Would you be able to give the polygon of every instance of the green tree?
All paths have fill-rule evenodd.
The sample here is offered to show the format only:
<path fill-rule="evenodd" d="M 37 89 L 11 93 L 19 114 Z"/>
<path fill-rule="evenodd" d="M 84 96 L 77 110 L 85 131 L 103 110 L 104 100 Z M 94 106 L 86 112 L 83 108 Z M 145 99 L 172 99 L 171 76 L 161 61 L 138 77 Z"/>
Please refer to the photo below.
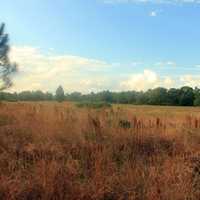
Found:
<path fill-rule="evenodd" d="M 174 106 L 179 104 L 180 89 L 172 88 L 168 90 L 168 104 L 170 105 L 174 105 Z"/>
<path fill-rule="evenodd" d="M 8 34 L 5 34 L 4 30 L 5 28 L 5 24 L 2 24 L 0 27 L 0 91 L 1 91 L 10 87 L 11 86 L 12 86 L 11 76 L 16 70 L 17 69 L 16 64 L 11 64 L 11 63 L 8 56 L 9 49 L 9 45 L 8 43 L 9 39 L 8 38 Z"/>
<path fill-rule="evenodd" d="M 67 99 L 67 100 L 72 101 L 78 101 L 82 100 L 82 94 L 79 92 L 74 92 L 69 95 L 66 95 Z"/>
<path fill-rule="evenodd" d="M 55 97 L 58 102 L 61 102 L 65 100 L 64 90 L 63 90 L 62 86 L 59 86 L 56 91 L 56 96 Z"/>
<path fill-rule="evenodd" d="M 160 87 L 153 89 L 147 91 L 148 99 L 148 104 L 153 105 L 166 105 L 167 103 L 167 89 Z"/>
<path fill-rule="evenodd" d="M 42 91 L 38 90 L 33 92 L 32 93 L 32 97 L 34 100 L 35 101 L 41 101 L 45 100 L 45 95 Z"/>
<path fill-rule="evenodd" d="M 107 102 L 111 103 L 113 101 L 113 97 L 111 92 L 107 91 L 103 91 L 99 93 L 98 96 L 98 100 L 103 102 Z"/>
<path fill-rule="evenodd" d="M 51 93 L 47 92 L 45 94 L 45 100 L 50 101 L 54 100 L 53 99 L 53 95 Z"/>
<path fill-rule="evenodd" d="M 195 95 L 194 102 L 194 106 L 200 106 L 200 89 L 196 87 L 195 86 L 194 93 L 194 97 Z"/>
<path fill-rule="evenodd" d="M 181 88 L 180 91 L 179 105 L 182 106 L 193 106 L 194 99 L 194 95 L 193 88 L 186 86 L 185 86 Z"/>
<path fill-rule="evenodd" d="M 195 106 L 200 106 L 200 96 L 199 94 L 196 98 L 195 96 L 194 105 Z"/>
<path fill-rule="evenodd" d="M 148 104 L 148 97 L 147 92 L 146 92 L 141 91 L 137 93 L 136 98 L 136 104 L 139 105 L 143 105 Z"/>

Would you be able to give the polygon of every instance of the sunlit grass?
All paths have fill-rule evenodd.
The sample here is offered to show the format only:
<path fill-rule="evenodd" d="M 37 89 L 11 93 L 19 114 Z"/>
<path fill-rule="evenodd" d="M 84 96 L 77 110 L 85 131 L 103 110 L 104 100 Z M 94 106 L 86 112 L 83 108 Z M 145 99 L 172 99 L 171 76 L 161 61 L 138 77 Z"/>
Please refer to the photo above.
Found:
<path fill-rule="evenodd" d="M 118 105 L 101 109 L 81 108 L 72 103 L 56 103 L 50 102 L 26 103 L 21 102 L 17 103 L 1 103 L 0 113 L 0 199 L 88 199 L 103 199 L 107 200 L 124 199 L 136 200 L 173 199 L 188 199 L 195 200 L 199 198 L 200 192 L 200 120 L 199 108 L 166 107 Z"/>

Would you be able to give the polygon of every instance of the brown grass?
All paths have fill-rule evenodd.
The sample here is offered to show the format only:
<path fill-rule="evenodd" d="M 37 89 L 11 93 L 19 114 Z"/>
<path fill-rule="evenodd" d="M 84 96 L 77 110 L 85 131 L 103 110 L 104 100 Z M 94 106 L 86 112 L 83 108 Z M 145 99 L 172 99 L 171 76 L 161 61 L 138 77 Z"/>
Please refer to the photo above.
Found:
<path fill-rule="evenodd" d="M 0 103 L 0 199 L 11 200 L 62 200 L 66 199 L 79 200 L 191 200 L 200 200 L 200 109 L 196 108 L 136 106 L 128 106 L 116 105 L 111 108 L 97 109 L 77 108 L 74 104 L 64 103 L 19 103 Z"/>

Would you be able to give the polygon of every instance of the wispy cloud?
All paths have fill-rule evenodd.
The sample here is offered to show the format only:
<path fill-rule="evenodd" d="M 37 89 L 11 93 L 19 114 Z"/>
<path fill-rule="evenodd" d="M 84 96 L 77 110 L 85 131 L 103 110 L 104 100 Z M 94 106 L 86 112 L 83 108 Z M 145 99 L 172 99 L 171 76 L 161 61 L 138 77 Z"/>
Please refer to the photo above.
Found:
<path fill-rule="evenodd" d="M 161 67 L 170 66 L 174 67 L 178 65 L 177 64 L 175 61 L 161 61 L 156 63 L 155 62 L 155 66 Z"/>
<path fill-rule="evenodd" d="M 155 11 L 151 11 L 149 14 L 150 17 L 156 17 L 157 16 L 157 12 Z"/>
<path fill-rule="evenodd" d="M 117 4 L 128 3 L 132 3 L 139 4 L 137 3 L 144 4 L 148 3 L 155 4 L 175 4 L 173 5 L 182 4 L 199 4 L 200 2 L 200 0 L 102 0 L 104 3 L 109 4 Z"/>

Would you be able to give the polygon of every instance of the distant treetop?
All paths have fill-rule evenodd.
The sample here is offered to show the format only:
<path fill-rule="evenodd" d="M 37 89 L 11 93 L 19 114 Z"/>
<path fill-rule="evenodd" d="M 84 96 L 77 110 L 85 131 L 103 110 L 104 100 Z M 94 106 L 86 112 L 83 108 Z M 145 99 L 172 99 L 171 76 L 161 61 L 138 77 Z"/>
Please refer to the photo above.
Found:
<path fill-rule="evenodd" d="M 56 96 L 55 97 L 58 102 L 61 102 L 65 100 L 65 96 L 64 91 L 62 87 L 63 86 L 59 86 L 56 91 Z"/>

